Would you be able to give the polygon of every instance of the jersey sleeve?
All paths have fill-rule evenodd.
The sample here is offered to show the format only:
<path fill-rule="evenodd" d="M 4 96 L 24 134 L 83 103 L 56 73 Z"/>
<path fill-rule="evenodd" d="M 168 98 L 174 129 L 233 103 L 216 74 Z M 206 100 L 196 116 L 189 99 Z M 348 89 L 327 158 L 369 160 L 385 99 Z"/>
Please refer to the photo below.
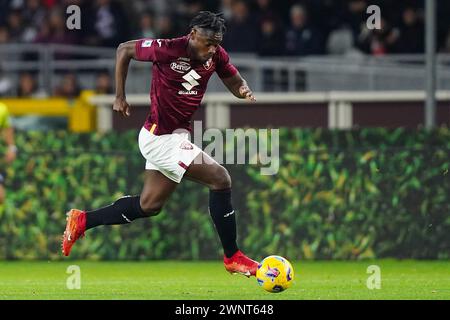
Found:
<path fill-rule="evenodd" d="M 137 60 L 141 61 L 145 61 L 160 62 L 168 48 L 168 40 L 162 39 L 140 39 L 136 41 L 135 47 L 135 51 Z"/>
<path fill-rule="evenodd" d="M 220 78 L 227 78 L 233 76 L 238 72 L 236 67 L 232 64 L 230 63 L 230 59 L 228 53 L 221 47 L 219 47 L 219 53 L 217 65 L 216 70 L 217 73 Z"/>

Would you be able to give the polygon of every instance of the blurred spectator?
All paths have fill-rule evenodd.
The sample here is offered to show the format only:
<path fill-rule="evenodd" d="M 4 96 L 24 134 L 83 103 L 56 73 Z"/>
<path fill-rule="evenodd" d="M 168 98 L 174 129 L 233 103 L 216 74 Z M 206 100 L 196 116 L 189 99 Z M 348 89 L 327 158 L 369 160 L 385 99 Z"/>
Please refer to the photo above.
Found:
<path fill-rule="evenodd" d="M 81 93 L 81 89 L 79 85 L 78 80 L 75 74 L 71 73 L 69 73 L 64 76 L 61 82 L 61 85 L 56 87 L 55 92 L 54 90 L 54 95 L 60 97 L 65 97 L 70 99 L 74 99 L 78 97 Z"/>
<path fill-rule="evenodd" d="M 14 10 L 9 13 L 9 14 L 7 18 L 7 24 L 9 35 L 9 41 L 14 43 L 18 43 L 23 42 L 23 34 L 24 28 L 22 15 L 20 10 Z"/>
<path fill-rule="evenodd" d="M 112 94 L 113 92 L 112 80 L 110 75 L 109 73 L 105 71 L 98 74 L 96 80 L 95 90 L 96 94 Z"/>
<path fill-rule="evenodd" d="M 49 42 L 51 35 L 51 30 L 49 22 L 46 20 L 45 19 L 39 27 L 37 35 L 35 39 L 35 42 L 38 43 L 44 43 Z"/>
<path fill-rule="evenodd" d="M 363 52 L 378 56 L 383 55 L 394 52 L 395 45 L 399 37 L 398 30 L 392 28 L 386 20 L 381 16 L 381 29 L 370 30 L 366 28 L 364 30 L 360 35 L 357 43 L 359 47 Z"/>
<path fill-rule="evenodd" d="M 44 97 L 45 93 L 41 91 L 38 91 L 38 87 L 37 82 L 34 75 L 33 74 L 28 72 L 25 72 L 20 75 L 19 80 L 19 84 L 17 94 L 17 96 L 22 98 L 31 97 L 35 98 L 38 97 Z"/>
<path fill-rule="evenodd" d="M 227 23 L 227 31 L 224 36 L 223 42 L 226 49 L 231 52 L 238 52 L 253 53 L 257 51 L 258 45 L 257 41 L 258 39 L 258 27 L 255 18 L 250 15 L 248 6 L 243 0 L 237 0 L 232 3 L 232 16 Z"/>
<path fill-rule="evenodd" d="M 345 27 L 341 27 L 341 28 L 334 30 L 330 33 L 327 41 L 326 46 L 327 53 L 331 54 L 340 55 L 347 54 L 353 49 L 354 45 L 353 33 L 349 28 Z"/>
<path fill-rule="evenodd" d="M 13 52 L 8 52 L 2 51 L 0 50 L 0 66 L 3 61 L 8 61 L 17 60 L 21 59 L 21 55 L 19 55 Z M 11 43 L 9 35 L 9 30 L 7 26 L 6 25 L 4 26 L 0 26 L 0 48 L 2 44 L 7 44 Z"/>
<path fill-rule="evenodd" d="M 85 2 L 89 2 L 86 0 L 60 0 L 57 2 L 61 3 L 62 1 L 62 6 L 66 8 L 71 5 L 76 5 L 80 7 L 80 8 L 83 7 L 84 3 Z M 52 5 L 52 6 L 56 5 L 56 0 Z"/>
<path fill-rule="evenodd" d="M 35 92 L 37 88 L 37 85 L 35 80 L 33 76 L 29 73 L 22 73 L 19 78 L 19 86 L 18 91 L 17 93 L 18 97 L 32 97 Z"/>
<path fill-rule="evenodd" d="M 47 8 L 50 9 L 56 6 L 57 5 L 59 1 L 57 0 L 42 0 L 43 5 Z"/>
<path fill-rule="evenodd" d="M 326 48 L 332 54 L 349 52 L 352 45 L 363 52 L 373 54 L 396 53 L 422 53 L 424 46 L 424 18 L 421 11 L 425 0 L 404 0 L 400 1 L 386 0 L 237 0 L 138 0 L 131 2 L 120 0 L 0 0 L 0 43 L 37 43 L 78 44 L 115 47 L 132 36 L 137 38 L 146 37 L 171 38 L 188 31 L 187 24 L 195 13 L 201 10 L 208 10 L 225 13 L 228 31 L 224 37 L 224 45 L 230 52 L 246 52 L 267 55 L 277 54 L 278 39 L 273 35 L 279 33 L 287 48 L 286 52 L 291 55 L 322 54 Z M 444 52 L 448 50 L 447 38 L 450 25 L 450 1 L 437 1 L 437 47 Z M 386 30 L 369 31 L 366 26 L 368 15 L 366 11 L 369 4 L 380 5 Z M 80 6 L 82 14 L 81 30 L 68 30 L 65 25 L 66 17 L 65 9 L 72 4 Z M 29 55 L 20 55 L 14 59 L 28 59 Z M 349 39 L 349 29 L 352 34 L 352 40 Z M 152 14 L 147 13 L 150 9 Z"/>
<path fill-rule="evenodd" d="M 284 54 L 284 39 L 280 35 L 284 34 L 284 30 L 282 28 L 282 23 L 281 18 L 273 9 L 271 0 L 256 0 L 256 7 L 254 9 L 259 29 L 258 50 L 258 54 L 262 56 L 276 56 Z"/>
<path fill-rule="evenodd" d="M 143 38 L 155 38 L 156 36 L 156 31 L 154 27 L 154 19 L 153 15 L 149 12 L 144 12 L 140 17 L 139 29 L 135 37 L 136 38 L 138 39 Z"/>
<path fill-rule="evenodd" d="M 13 87 L 11 79 L 4 73 L 2 68 L 0 64 L 0 97 L 3 96 L 10 96 L 12 93 L 12 87 Z"/>
<path fill-rule="evenodd" d="M 77 40 L 75 36 L 76 33 L 69 31 L 66 27 L 66 22 L 64 14 L 60 7 L 54 7 L 49 14 L 48 20 L 44 20 L 40 27 L 40 29 L 35 41 L 39 43 L 71 44 L 76 44 Z"/>
<path fill-rule="evenodd" d="M 233 0 L 221 0 L 220 4 L 219 9 L 218 11 L 223 13 L 225 18 L 227 22 L 228 21 L 232 18 L 232 6 Z"/>
<path fill-rule="evenodd" d="M 260 37 L 258 43 L 258 54 L 262 56 L 278 56 L 284 54 L 284 43 L 283 38 L 279 35 L 283 33 L 282 32 L 279 25 L 275 19 L 270 17 L 266 17 L 261 23 Z"/>
<path fill-rule="evenodd" d="M 179 2 L 179 3 L 176 9 L 176 13 L 175 17 L 177 24 L 176 28 L 182 33 L 186 33 L 189 31 L 187 27 L 192 19 L 194 17 L 201 11 L 205 10 L 203 3 L 207 1 L 195 0 L 183 0 Z"/>
<path fill-rule="evenodd" d="M 450 53 L 450 29 L 449 29 L 441 51 L 443 53 Z"/>
<path fill-rule="evenodd" d="M 220 4 L 221 0 L 186 0 L 184 1 L 191 2 L 198 2 L 201 4 L 202 8 L 201 10 L 205 10 L 215 12 L 217 12 Z M 195 12 L 196 15 L 199 12 Z"/>
<path fill-rule="evenodd" d="M 8 1 L 0 1 L 0 26 L 2 26 L 6 25 L 7 21 L 7 17 L 9 12 L 10 7 Z"/>
<path fill-rule="evenodd" d="M 1 26 L 0 24 L 0 45 L 3 44 L 7 44 L 9 41 L 9 31 L 7 27 L 8 26 Z"/>
<path fill-rule="evenodd" d="M 41 0 L 26 0 L 26 4 L 23 13 L 24 18 L 27 23 L 32 25 L 34 26 L 38 26 L 46 17 L 47 10 L 46 9 L 43 5 Z"/>
<path fill-rule="evenodd" d="M 308 0 L 308 10 L 310 18 L 310 21 L 313 21 L 315 26 L 319 29 L 323 36 L 324 44 L 332 31 L 342 29 L 348 30 L 350 27 L 345 20 L 346 5 L 345 4 L 348 0 L 343 1 L 329 0 Z"/>
<path fill-rule="evenodd" d="M 87 22 L 86 26 L 87 30 L 86 34 L 90 36 L 86 39 L 86 44 L 92 45 L 112 47 L 118 46 L 121 42 L 126 41 L 129 36 L 129 22 L 124 13 L 124 9 L 121 2 L 110 0 L 96 0 L 94 4 L 90 9 L 86 9 L 86 14 L 84 18 Z"/>
<path fill-rule="evenodd" d="M 354 41 L 356 42 L 360 35 L 362 31 L 367 30 L 366 26 L 366 22 L 368 17 L 366 13 L 367 3 L 365 0 L 349 0 L 347 3 L 347 7 L 343 15 L 343 23 L 347 25 L 352 30 L 353 34 Z"/>
<path fill-rule="evenodd" d="M 46 13 L 45 9 L 42 5 L 40 0 L 27 0 L 25 9 L 23 11 L 22 15 L 26 25 L 24 33 L 24 42 L 34 42 L 37 36 L 39 30 L 39 26 L 43 23 L 46 17 Z"/>
<path fill-rule="evenodd" d="M 402 21 L 399 27 L 399 38 L 395 44 L 395 52 L 400 53 L 424 53 L 424 25 L 419 16 L 416 9 L 409 7 L 403 11 L 402 17 Z"/>
<path fill-rule="evenodd" d="M 317 54 L 323 54 L 322 41 L 322 37 L 319 31 L 308 22 L 308 14 L 305 8 L 300 5 L 291 6 L 290 17 L 291 26 L 286 33 L 286 54 L 291 55 L 301 56 Z"/>
<path fill-rule="evenodd" d="M 171 17 L 167 15 L 163 15 L 158 18 L 157 23 L 157 37 L 162 39 L 166 39 L 176 37 L 179 35 L 176 32 L 175 27 L 173 24 L 172 19 Z"/>
<path fill-rule="evenodd" d="M 276 24 L 281 24 L 281 18 L 280 13 L 276 11 L 273 7 L 273 5 L 272 0 L 255 0 L 255 8 L 253 9 L 255 13 L 256 19 L 257 19 L 259 23 L 261 23 L 267 19 L 269 19 L 273 20 Z"/>
<path fill-rule="evenodd" d="M 449 37 L 450 27 L 450 21 L 448 18 L 450 14 L 450 1 L 437 1 L 437 27 L 438 45 L 438 49 L 445 52 L 445 48 L 448 47 L 447 40 L 448 35 Z M 423 17 L 421 21 L 424 21 Z"/>

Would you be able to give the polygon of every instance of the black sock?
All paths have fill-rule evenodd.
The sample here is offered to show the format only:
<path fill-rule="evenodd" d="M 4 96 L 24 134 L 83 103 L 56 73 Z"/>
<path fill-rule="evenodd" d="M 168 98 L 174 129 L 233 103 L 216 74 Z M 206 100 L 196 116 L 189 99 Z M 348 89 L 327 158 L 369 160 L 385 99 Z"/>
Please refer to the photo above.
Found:
<path fill-rule="evenodd" d="M 140 206 L 140 196 L 126 196 L 119 199 L 112 204 L 108 206 L 92 211 L 88 211 L 86 214 L 86 230 L 95 227 L 99 225 L 107 225 L 124 224 L 129 223 L 134 220 L 138 218 L 149 217 L 145 213 Z"/>
<path fill-rule="evenodd" d="M 231 189 L 226 189 L 222 190 L 210 190 L 209 203 L 209 210 L 223 247 L 224 251 L 226 257 L 231 257 L 238 249 L 236 240 L 237 236 L 236 231 L 236 221 L 234 211 L 231 202 Z"/>

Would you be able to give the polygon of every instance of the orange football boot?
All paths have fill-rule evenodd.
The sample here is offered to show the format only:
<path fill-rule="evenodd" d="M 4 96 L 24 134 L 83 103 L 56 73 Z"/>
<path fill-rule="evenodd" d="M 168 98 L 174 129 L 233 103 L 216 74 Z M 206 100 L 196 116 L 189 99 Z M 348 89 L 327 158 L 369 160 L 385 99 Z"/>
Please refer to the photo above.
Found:
<path fill-rule="evenodd" d="M 231 273 L 237 273 L 242 274 L 248 277 L 256 275 L 256 271 L 259 263 L 245 256 L 239 249 L 232 257 L 228 258 L 224 255 L 224 265 L 226 270 Z"/>
<path fill-rule="evenodd" d="M 62 245 L 62 251 L 65 256 L 69 256 L 71 249 L 73 245 L 79 238 L 83 236 L 86 228 L 86 212 L 76 209 L 71 209 L 67 214 L 66 222 L 67 221 L 65 232 L 63 236 Z"/>

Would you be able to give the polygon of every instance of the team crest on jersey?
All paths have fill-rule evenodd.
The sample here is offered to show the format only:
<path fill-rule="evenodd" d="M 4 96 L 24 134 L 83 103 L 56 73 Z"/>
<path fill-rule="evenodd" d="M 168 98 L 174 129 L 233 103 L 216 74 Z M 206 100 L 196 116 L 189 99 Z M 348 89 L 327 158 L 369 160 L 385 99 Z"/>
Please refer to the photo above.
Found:
<path fill-rule="evenodd" d="M 146 40 L 142 42 L 141 47 L 150 47 L 152 45 L 153 41 L 154 40 Z"/>
<path fill-rule="evenodd" d="M 181 149 L 188 150 L 192 150 L 193 148 L 192 144 L 186 141 L 183 141 L 180 146 Z"/>
<path fill-rule="evenodd" d="M 212 58 L 210 58 L 210 59 L 206 61 L 203 65 L 206 70 L 209 70 L 212 66 L 213 65 Z"/>

